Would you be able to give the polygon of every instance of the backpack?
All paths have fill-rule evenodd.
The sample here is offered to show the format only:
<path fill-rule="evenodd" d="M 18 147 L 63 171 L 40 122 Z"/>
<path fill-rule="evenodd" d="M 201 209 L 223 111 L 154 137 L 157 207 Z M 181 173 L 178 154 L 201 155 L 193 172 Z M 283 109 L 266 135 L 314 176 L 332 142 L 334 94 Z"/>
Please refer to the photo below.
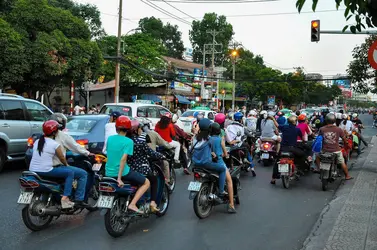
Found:
<path fill-rule="evenodd" d="M 212 157 L 211 153 L 212 151 L 210 142 L 208 140 L 204 142 L 200 147 L 196 148 L 196 145 L 200 142 L 196 142 L 191 151 L 192 162 L 196 165 L 199 166 L 207 165 L 212 163 Z"/>
<path fill-rule="evenodd" d="M 320 153 L 322 149 L 323 137 L 322 135 L 318 135 L 313 143 L 312 147 L 312 151 L 316 153 Z"/>

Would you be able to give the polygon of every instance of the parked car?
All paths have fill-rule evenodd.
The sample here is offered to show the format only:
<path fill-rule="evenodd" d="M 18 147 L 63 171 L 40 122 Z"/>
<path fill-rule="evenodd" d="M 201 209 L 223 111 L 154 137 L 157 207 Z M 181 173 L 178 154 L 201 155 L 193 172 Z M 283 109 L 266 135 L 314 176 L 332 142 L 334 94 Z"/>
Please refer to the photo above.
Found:
<path fill-rule="evenodd" d="M 153 129 L 162 116 L 167 113 L 172 113 L 168 109 L 162 106 L 153 104 L 143 103 L 134 103 L 130 102 L 128 103 L 110 103 L 104 104 L 100 111 L 100 114 L 109 114 L 114 111 L 117 111 L 124 115 L 135 118 L 140 117 L 146 118 L 152 122 L 151 127 Z"/>
<path fill-rule="evenodd" d="M 182 129 L 187 133 L 191 133 L 192 126 L 193 124 L 191 123 L 195 120 L 194 115 L 195 112 L 202 112 L 204 113 L 204 117 L 209 119 L 213 121 L 216 114 L 214 111 L 205 109 L 191 109 L 193 110 L 189 110 L 185 111 L 179 119 L 182 123 L 183 124 L 183 128 Z"/>
<path fill-rule="evenodd" d="M 50 116 L 53 112 L 44 105 L 37 101 L 20 96 L 11 94 L 6 94 L 2 93 L 0 96 L 0 171 L 3 169 L 5 162 L 10 161 L 20 160 L 24 159 L 27 146 L 28 138 L 35 133 L 41 133 L 42 129 L 42 125 Z"/>

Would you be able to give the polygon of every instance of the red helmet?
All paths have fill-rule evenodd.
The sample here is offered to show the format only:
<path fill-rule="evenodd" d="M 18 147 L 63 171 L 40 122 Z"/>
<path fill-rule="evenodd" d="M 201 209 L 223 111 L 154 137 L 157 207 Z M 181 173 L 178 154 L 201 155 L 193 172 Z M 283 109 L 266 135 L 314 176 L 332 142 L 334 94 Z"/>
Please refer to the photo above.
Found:
<path fill-rule="evenodd" d="M 219 124 L 223 124 L 224 123 L 226 119 L 226 115 L 222 113 L 219 113 L 215 115 L 215 119 L 214 121 Z"/>
<path fill-rule="evenodd" d="M 55 132 L 58 131 L 59 127 L 59 123 L 57 121 L 53 120 L 49 120 L 45 122 L 44 121 L 43 128 L 43 132 L 46 136 L 50 136 L 51 135 Z"/>
<path fill-rule="evenodd" d="M 127 116 L 121 115 L 123 116 L 118 117 L 116 121 L 115 125 L 117 129 L 131 129 L 132 125 L 131 127 L 131 121 Z"/>
<path fill-rule="evenodd" d="M 172 114 L 168 112 L 167 112 L 162 116 L 165 116 L 171 119 L 172 119 Z"/>

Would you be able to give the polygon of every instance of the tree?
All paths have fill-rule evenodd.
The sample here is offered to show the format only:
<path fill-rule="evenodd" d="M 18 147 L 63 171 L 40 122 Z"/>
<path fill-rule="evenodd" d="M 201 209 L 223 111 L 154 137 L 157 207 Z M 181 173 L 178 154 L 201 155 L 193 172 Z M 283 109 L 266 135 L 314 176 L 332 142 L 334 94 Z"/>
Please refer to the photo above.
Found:
<path fill-rule="evenodd" d="M 150 35 L 141 33 L 121 37 L 126 45 L 123 56 L 130 64 L 126 65 L 122 64 L 120 82 L 121 85 L 137 85 L 141 83 L 150 83 L 155 80 L 151 72 L 159 72 L 165 69 L 165 63 L 161 58 L 166 52 L 166 50 L 160 42 L 152 38 Z M 107 36 L 97 41 L 98 44 L 104 55 L 111 56 L 116 56 L 116 46 L 117 38 L 114 36 Z M 103 70 L 103 74 L 105 77 L 105 81 L 114 80 L 115 62 L 107 62 Z"/>
<path fill-rule="evenodd" d="M 372 43 L 377 39 L 377 35 L 373 35 L 366 38 L 364 43 L 354 48 L 352 54 L 353 59 L 350 63 L 347 70 L 348 76 L 350 77 L 353 88 L 356 92 L 365 93 L 371 92 L 376 93 L 377 91 L 376 87 L 377 85 L 376 76 L 377 78 L 377 71 L 372 68 L 369 63 L 368 58 L 368 51 Z M 369 79 L 373 77 L 374 79 L 371 86 L 369 83 Z"/>
<path fill-rule="evenodd" d="M 67 85 L 70 81 L 75 80 L 76 86 L 80 86 L 86 81 L 90 81 L 97 78 L 103 59 L 100 51 L 96 43 L 90 40 L 90 32 L 83 19 L 74 16 L 68 11 L 48 5 L 47 0 L 18 0 L 13 7 L 11 11 L 4 16 L 7 22 L 17 30 L 21 38 L 25 53 L 24 54 L 28 70 L 22 74 L 23 82 L 17 82 L 11 85 L 18 93 L 28 92 L 41 90 L 50 94 L 55 87 Z"/>
<path fill-rule="evenodd" d="M 355 24 L 350 26 L 346 25 L 343 30 L 343 31 L 349 28 L 353 33 L 359 32 L 363 29 L 367 29 L 365 25 L 370 28 L 373 27 L 377 27 L 377 2 L 373 0 L 334 0 L 334 5 L 335 3 L 337 10 L 342 2 L 346 8 L 344 12 L 344 15 L 347 21 L 354 16 Z M 301 11 L 307 0 L 296 0 L 296 6 L 299 12 Z M 312 10 L 315 11 L 319 0 L 312 0 Z"/>
<path fill-rule="evenodd" d="M 24 78 L 24 73 L 29 70 L 29 64 L 26 58 L 25 52 L 25 48 L 24 44 L 22 40 L 22 36 L 18 33 L 4 20 L 0 18 L 0 77 L 0 87 L 3 88 L 8 84 L 18 84 L 23 82 Z"/>
<path fill-rule="evenodd" d="M 216 37 L 216 43 L 221 44 L 223 49 L 221 54 L 215 54 L 215 65 L 221 65 L 223 60 L 227 55 L 229 45 L 234 33 L 232 25 L 228 23 L 225 16 L 221 15 L 219 16 L 215 13 L 206 13 L 201 21 L 193 21 L 191 29 L 189 33 L 191 43 L 193 47 L 193 61 L 202 64 L 203 62 L 203 49 L 205 44 L 213 44 L 213 39 L 211 35 L 206 32 L 213 30 L 219 32 Z M 211 58 L 208 56 L 206 56 L 206 65 L 210 65 Z M 216 49 L 219 49 L 218 45 Z"/>
<path fill-rule="evenodd" d="M 142 32 L 149 35 L 156 40 L 161 42 L 167 50 L 166 56 L 182 59 L 183 53 L 185 48 L 182 39 L 182 33 L 178 29 L 178 25 L 172 25 L 168 22 L 165 26 L 161 20 L 154 17 L 145 17 L 139 21 L 139 27 Z"/>

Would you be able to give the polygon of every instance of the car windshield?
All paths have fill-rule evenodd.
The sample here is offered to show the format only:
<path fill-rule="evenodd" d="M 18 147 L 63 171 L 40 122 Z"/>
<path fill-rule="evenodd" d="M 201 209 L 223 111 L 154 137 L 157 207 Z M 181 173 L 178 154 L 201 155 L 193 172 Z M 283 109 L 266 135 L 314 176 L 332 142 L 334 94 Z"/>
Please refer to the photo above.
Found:
<path fill-rule="evenodd" d="M 183 113 L 181 117 L 191 117 L 189 116 L 193 117 L 195 112 L 196 112 L 198 111 L 189 110 L 191 111 L 187 111 Z"/>
<path fill-rule="evenodd" d="M 108 115 L 115 111 L 117 111 L 121 113 L 122 115 L 131 116 L 132 116 L 132 108 L 128 106 L 116 105 L 104 105 L 101 110 L 100 113 L 101 114 L 106 114 Z"/>
<path fill-rule="evenodd" d="M 72 118 L 68 118 L 68 122 L 66 126 L 67 131 L 72 132 L 82 132 L 86 133 L 90 132 L 95 125 L 98 121 L 97 119 L 93 119 L 87 118 L 89 119 L 70 117 Z"/>

